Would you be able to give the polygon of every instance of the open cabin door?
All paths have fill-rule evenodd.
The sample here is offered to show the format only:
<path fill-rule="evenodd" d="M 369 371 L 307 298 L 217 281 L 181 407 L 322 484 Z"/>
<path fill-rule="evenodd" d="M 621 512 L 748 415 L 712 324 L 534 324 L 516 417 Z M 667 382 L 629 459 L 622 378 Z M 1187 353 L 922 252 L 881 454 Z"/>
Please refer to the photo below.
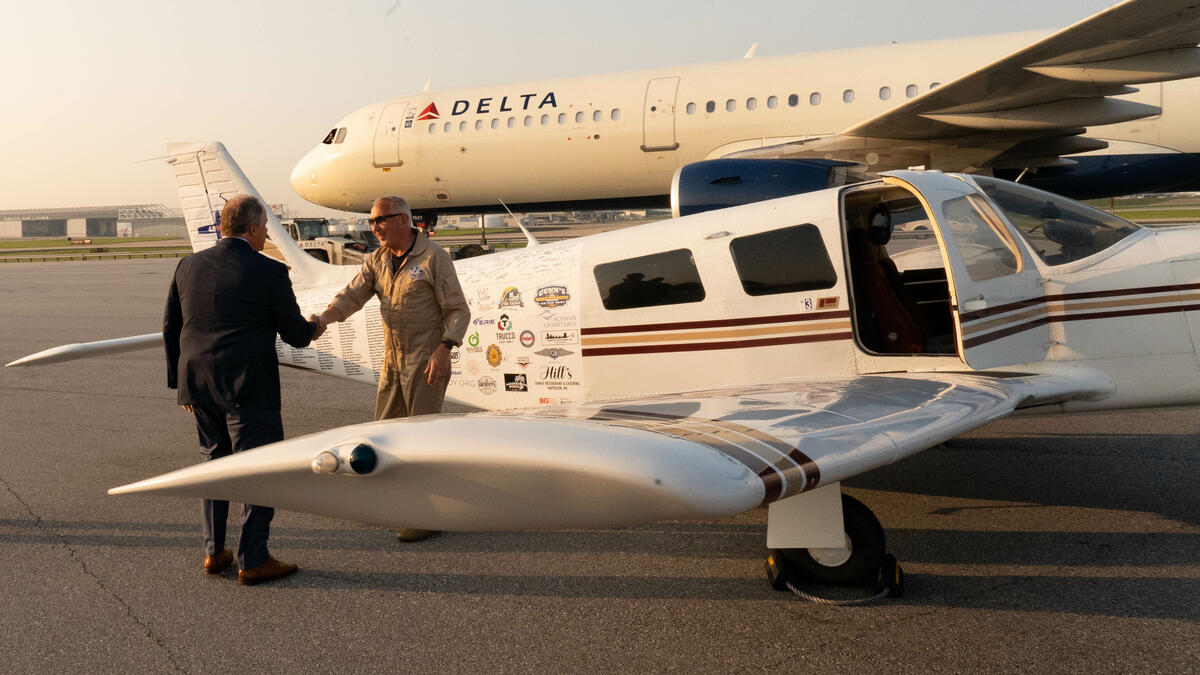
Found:
<path fill-rule="evenodd" d="M 884 177 L 885 184 L 905 187 L 917 194 L 932 221 L 946 269 L 958 353 L 972 368 L 981 369 L 1043 361 L 1049 348 L 1049 327 L 1046 316 L 1042 278 L 1025 247 L 1018 244 L 1015 235 L 988 199 L 972 185 L 941 173 L 893 172 Z"/>
<path fill-rule="evenodd" d="M 373 166 L 378 167 L 387 167 L 396 166 L 401 163 L 399 155 L 399 140 L 405 124 L 412 124 L 411 118 L 405 121 L 405 113 L 410 104 L 404 102 L 387 104 L 380 113 L 374 140 L 374 147 Z"/>

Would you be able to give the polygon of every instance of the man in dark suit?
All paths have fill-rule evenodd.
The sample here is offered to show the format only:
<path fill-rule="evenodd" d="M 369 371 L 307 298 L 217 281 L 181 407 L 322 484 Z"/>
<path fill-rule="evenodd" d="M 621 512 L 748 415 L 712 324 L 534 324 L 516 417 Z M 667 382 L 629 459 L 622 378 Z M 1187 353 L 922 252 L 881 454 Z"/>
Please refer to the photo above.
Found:
<path fill-rule="evenodd" d="M 260 254 L 267 238 L 267 213 L 259 200 L 246 194 L 229 199 L 221 213 L 221 239 L 212 247 L 182 259 L 176 270 L 166 305 L 163 330 L 168 366 L 168 387 L 178 389 L 178 404 L 195 415 L 202 452 L 208 461 L 283 440 L 278 365 L 275 347 L 276 334 L 295 348 L 303 348 L 320 333 L 317 323 L 305 320 L 298 307 L 285 265 Z M 270 556 L 266 547 L 274 508 L 254 505 L 243 505 L 241 538 L 238 546 L 239 580 L 248 585 L 281 578 L 297 571 L 297 565 L 282 563 Z M 210 574 L 219 574 L 233 562 L 233 553 L 224 547 L 228 501 L 203 500 L 203 533 L 206 550 L 204 569 Z"/>

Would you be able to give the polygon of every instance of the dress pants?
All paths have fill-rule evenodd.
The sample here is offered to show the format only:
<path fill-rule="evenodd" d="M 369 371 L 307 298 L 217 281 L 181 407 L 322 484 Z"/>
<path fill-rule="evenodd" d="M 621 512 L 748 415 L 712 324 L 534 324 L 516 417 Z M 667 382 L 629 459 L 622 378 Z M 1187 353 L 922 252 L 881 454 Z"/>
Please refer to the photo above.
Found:
<path fill-rule="evenodd" d="M 213 404 L 193 406 L 202 453 L 208 461 L 283 440 L 284 436 L 280 411 L 247 406 L 228 409 Z M 246 570 L 260 566 L 268 560 L 267 542 L 274 508 L 247 504 L 242 508 L 241 535 L 237 551 L 239 569 Z M 221 500 L 203 500 L 203 535 L 206 555 L 216 555 L 224 549 L 229 502 Z"/>

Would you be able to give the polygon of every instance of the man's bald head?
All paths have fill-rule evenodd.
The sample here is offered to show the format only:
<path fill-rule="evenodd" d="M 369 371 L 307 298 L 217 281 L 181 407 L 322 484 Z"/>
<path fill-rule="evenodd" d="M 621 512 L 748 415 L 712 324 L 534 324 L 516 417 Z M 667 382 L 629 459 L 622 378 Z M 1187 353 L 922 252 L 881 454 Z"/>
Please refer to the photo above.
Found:
<path fill-rule="evenodd" d="M 379 198 L 373 203 L 372 210 L 372 214 L 397 214 L 401 213 L 407 215 L 411 224 L 411 210 L 408 203 L 404 198 L 397 196 L 385 196 Z"/>
<path fill-rule="evenodd" d="M 265 216 L 265 208 L 259 200 L 251 195 L 239 194 L 228 200 L 222 210 L 221 215 L 221 231 L 223 236 L 245 236 L 251 225 L 259 224 Z"/>

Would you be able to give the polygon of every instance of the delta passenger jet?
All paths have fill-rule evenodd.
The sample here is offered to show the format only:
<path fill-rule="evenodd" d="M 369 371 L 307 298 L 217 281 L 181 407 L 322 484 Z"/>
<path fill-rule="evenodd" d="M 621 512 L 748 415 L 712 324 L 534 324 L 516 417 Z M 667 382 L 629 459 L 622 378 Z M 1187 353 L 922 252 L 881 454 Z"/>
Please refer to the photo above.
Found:
<path fill-rule="evenodd" d="M 674 194 L 707 190 L 713 183 L 770 181 L 799 159 L 818 162 L 815 184 L 785 187 L 770 196 L 816 189 L 893 170 L 918 167 L 1005 177 L 1077 198 L 1200 188 L 1200 140 L 1193 113 L 1200 105 L 1200 58 L 1200 11 L 1192 0 L 1129 0 L 1054 34 L 1024 33 L 873 47 L 419 94 L 374 103 L 349 113 L 293 168 L 292 186 L 306 200 L 335 209 L 366 212 L 379 194 L 403 194 L 420 214 L 499 211 L 501 199 L 518 211 L 666 206 Z M 674 173 L 689 163 L 733 158 L 758 160 L 684 176 L 671 190 Z"/>

